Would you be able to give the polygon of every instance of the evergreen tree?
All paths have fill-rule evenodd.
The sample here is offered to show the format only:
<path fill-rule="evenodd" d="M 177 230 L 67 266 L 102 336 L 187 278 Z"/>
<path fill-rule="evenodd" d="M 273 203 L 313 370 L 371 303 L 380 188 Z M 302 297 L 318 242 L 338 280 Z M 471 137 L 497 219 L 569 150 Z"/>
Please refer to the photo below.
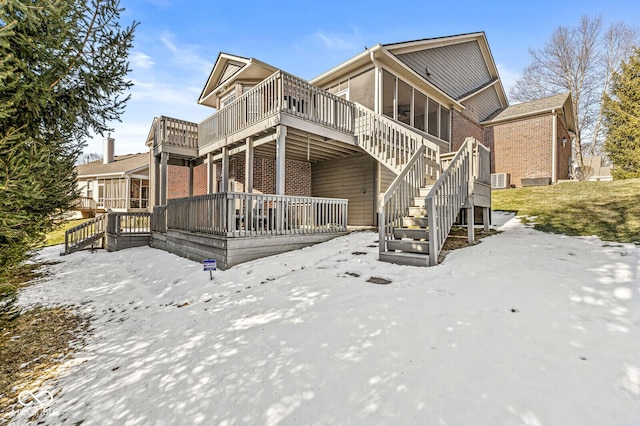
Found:
<path fill-rule="evenodd" d="M 608 157 L 614 165 L 612 173 L 615 179 L 640 178 L 640 47 L 633 54 L 626 63 L 622 63 L 621 72 L 614 75 L 611 96 L 605 94 L 603 104 L 603 114 L 605 118 L 606 136 L 604 148 Z"/>
<path fill-rule="evenodd" d="M 129 70 L 127 59 L 137 22 L 123 29 L 119 23 L 121 10 L 118 0 L 5 0 L 0 3 L 0 270 L 6 272 L 23 260 L 53 225 L 55 215 L 69 209 L 76 198 L 74 165 L 89 134 L 108 132 L 107 122 L 119 119 L 129 96 L 123 96 L 132 84 L 125 77 Z"/>

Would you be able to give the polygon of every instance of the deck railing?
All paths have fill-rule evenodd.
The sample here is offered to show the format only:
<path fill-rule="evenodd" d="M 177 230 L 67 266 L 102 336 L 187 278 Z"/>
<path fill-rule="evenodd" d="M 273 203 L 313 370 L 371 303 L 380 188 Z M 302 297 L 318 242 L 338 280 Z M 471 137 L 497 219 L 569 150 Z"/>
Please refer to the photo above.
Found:
<path fill-rule="evenodd" d="M 106 230 L 108 234 L 116 235 L 147 234 L 151 233 L 151 218 L 152 214 L 147 212 L 117 212 L 117 213 L 108 213 L 107 229 Z"/>
<path fill-rule="evenodd" d="M 490 170 L 491 153 L 490 149 L 479 143 L 476 142 L 473 155 L 473 175 L 476 181 L 484 184 L 491 185 L 491 168 Z"/>
<path fill-rule="evenodd" d="M 65 233 L 65 247 L 61 255 L 65 255 L 84 248 L 95 243 L 104 237 L 107 214 L 102 214 L 67 230 Z"/>
<path fill-rule="evenodd" d="M 154 206 L 152 215 L 151 220 L 151 231 L 156 232 L 165 233 L 167 229 L 167 214 L 166 216 L 167 206 Z"/>
<path fill-rule="evenodd" d="M 197 123 L 190 122 L 165 116 L 160 116 L 155 122 L 155 138 L 153 144 L 154 148 L 164 144 L 184 148 L 189 148 L 198 149 L 198 127 Z"/>
<path fill-rule="evenodd" d="M 429 139 L 427 135 L 421 135 L 417 129 L 411 129 L 391 119 L 376 113 L 365 107 L 354 103 L 356 112 L 355 125 L 355 133 L 358 145 L 370 154 L 385 164 L 392 170 L 398 172 L 407 165 L 410 159 L 418 150 L 422 146 L 426 146 L 425 157 L 426 155 L 425 171 L 426 175 L 434 180 L 439 176 L 440 146 Z"/>
<path fill-rule="evenodd" d="M 347 133 L 352 134 L 354 129 L 354 104 L 346 100 L 312 85 L 305 81 L 281 71 L 278 71 L 203 121 L 198 126 L 198 134 L 199 146 L 203 147 L 221 140 L 254 124 L 280 113 L 290 114 L 321 125 Z"/>
<path fill-rule="evenodd" d="M 409 160 L 406 166 L 402 171 L 395 179 L 384 194 L 380 194 L 378 204 L 379 246 L 380 254 L 386 251 L 386 242 L 393 239 L 393 229 L 402 227 L 403 218 L 409 215 L 409 207 L 414 206 L 414 198 L 419 196 L 420 190 L 425 184 L 425 168 L 430 159 L 427 154 L 428 148 L 423 144 Z"/>
<path fill-rule="evenodd" d="M 232 237 L 305 234 L 337 232 L 345 232 L 347 228 L 347 216 L 348 200 L 310 197 L 287 196 L 247 193 L 227 192 L 169 200 L 166 208 L 167 228 Z"/>
<path fill-rule="evenodd" d="M 439 254 L 450 231 L 463 205 L 468 201 L 470 184 L 473 180 L 473 155 L 475 146 L 480 144 L 472 138 L 467 138 L 436 182 L 426 198 L 426 206 L 428 218 L 429 248 L 429 264 L 436 266 Z"/>
<path fill-rule="evenodd" d="M 78 197 L 76 200 L 75 204 L 75 208 L 79 210 L 91 210 L 95 211 L 97 208 L 97 203 L 93 198 L 87 197 Z"/>

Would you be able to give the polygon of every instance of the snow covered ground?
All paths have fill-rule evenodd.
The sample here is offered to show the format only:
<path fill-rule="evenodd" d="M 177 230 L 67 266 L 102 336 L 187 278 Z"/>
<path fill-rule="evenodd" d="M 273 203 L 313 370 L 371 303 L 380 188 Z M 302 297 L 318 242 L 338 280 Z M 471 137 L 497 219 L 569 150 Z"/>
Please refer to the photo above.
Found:
<path fill-rule="evenodd" d="M 354 233 L 317 246 L 243 264 L 216 274 L 213 282 L 199 264 L 147 247 L 116 252 L 81 252 L 59 258 L 59 246 L 40 251 L 39 260 L 61 260 L 47 280 L 22 290 L 20 304 L 69 305 L 92 317 L 93 333 L 59 382 L 47 390 L 57 394 L 45 421 L 50 424 L 83 422 L 83 425 L 199 424 L 204 425 L 379 425 L 640 425 L 640 248 L 633 245 L 546 234 L 511 220 L 501 227 L 504 232 L 475 246 L 450 253 L 443 264 L 428 269 L 377 262 L 377 234 L 369 232 Z M 386 278 L 391 284 L 383 285 L 366 282 L 371 277 Z M 22 411 L 14 421 L 25 422 Z"/>

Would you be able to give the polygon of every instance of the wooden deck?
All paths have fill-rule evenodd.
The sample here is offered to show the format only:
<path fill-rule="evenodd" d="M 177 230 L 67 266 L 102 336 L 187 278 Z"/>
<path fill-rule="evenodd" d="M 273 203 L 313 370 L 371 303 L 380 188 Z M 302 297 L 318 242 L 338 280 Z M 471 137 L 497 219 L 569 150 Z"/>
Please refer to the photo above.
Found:
<path fill-rule="evenodd" d="M 206 258 L 215 258 L 220 268 L 225 269 L 242 262 L 301 248 L 334 238 L 347 232 L 348 201 L 344 199 L 287 196 L 247 193 L 227 192 L 169 200 L 167 205 L 154 208 L 151 245 L 187 258 L 200 261 Z"/>

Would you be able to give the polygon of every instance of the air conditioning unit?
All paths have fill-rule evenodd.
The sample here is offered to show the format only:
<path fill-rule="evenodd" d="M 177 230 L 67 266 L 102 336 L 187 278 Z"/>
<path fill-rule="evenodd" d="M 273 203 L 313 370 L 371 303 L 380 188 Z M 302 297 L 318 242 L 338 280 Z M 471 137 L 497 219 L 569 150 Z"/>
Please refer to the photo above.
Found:
<path fill-rule="evenodd" d="M 491 175 L 491 189 L 501 189 L 510 187 L 510 173 L 495 173 Z"/>

